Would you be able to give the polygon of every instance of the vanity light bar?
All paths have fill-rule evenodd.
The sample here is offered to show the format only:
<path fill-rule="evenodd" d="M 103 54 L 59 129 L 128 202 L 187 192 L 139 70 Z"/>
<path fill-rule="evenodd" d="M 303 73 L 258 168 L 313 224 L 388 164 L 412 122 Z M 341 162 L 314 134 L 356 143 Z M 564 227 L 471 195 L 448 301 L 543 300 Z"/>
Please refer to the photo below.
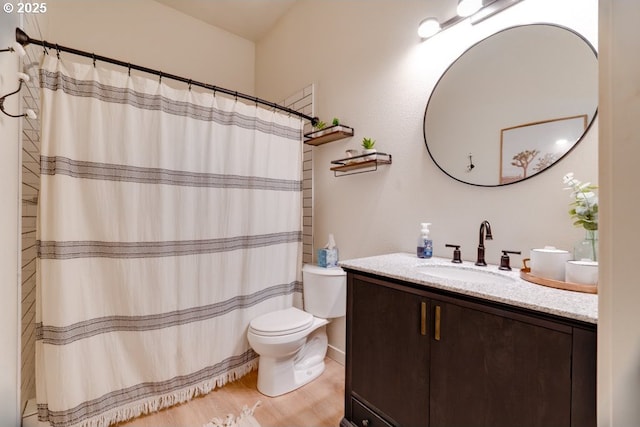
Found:
<path fill-rule="evenodd" d="M 523 0 L 495 0 L 485 6 L 473 15 L 471 17 L 471 24 L 476 24 L 481 22 L 501 12 L 509 7 L 518 3 Z"/>
<path fill-rule="evenodd" d="M 513 5 L 523 1 L 521 0 L 485 0 L 485 4 L 476 12 L 470 16 L 469 16 L 471 24 L 477 24 L 495 15 Z M 456 15 L 440 25 L 440 29 L 431 33 L 425 33 L 424 31 L 423 24 L 431 21 L 435 21 L 435 18 L 428 18 L 422 21 L 419 25 L 418 33 L 421 38 L 425 40 L 440 32 L 441 32 L 468 18 L 464 16 Z"/>

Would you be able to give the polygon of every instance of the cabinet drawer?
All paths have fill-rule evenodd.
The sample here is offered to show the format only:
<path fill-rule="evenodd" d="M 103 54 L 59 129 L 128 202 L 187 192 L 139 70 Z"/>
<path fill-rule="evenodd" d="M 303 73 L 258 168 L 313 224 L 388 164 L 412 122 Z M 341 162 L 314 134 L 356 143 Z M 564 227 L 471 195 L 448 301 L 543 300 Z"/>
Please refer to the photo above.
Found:
<path fill-rule="evenodd" d="M 352 418 L 351 422 L 356 426 L 361 427 L 393 427 L 357 400 L 352 397 Z"/>

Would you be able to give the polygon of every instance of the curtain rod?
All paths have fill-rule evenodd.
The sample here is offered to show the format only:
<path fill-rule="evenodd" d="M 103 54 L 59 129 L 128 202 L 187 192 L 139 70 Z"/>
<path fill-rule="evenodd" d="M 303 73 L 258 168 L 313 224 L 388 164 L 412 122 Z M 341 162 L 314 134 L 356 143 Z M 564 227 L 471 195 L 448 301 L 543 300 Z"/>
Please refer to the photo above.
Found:
<path fill-rule="evenodd" d="M 161 78 L 167 78 L 186 83 L 190 86 L 194 85 L 211 90 L 215 92 L 220 92 L 234 97 L 243 99 L 283 111 L 309 121 L 314 125 L 319 121 L 318 117 L 312 117 L 287 107 L 265 100 L 242 93 L 213 85 L 196 81 L 157 70 L 129 63 L 115 59 L 48 42 L 44 40 L 38 40 L 30 38 L 24 31 L 17 27 L 16 30 L 16 42 L 23 46 L 30 44 L 39 45 L 45 48 L 55 49 L 58 52 L 65 52 L 93 59 L 95 66 L 95 61 L 100 61 L 109 63 L 135 70 L 159 76 Z"/>

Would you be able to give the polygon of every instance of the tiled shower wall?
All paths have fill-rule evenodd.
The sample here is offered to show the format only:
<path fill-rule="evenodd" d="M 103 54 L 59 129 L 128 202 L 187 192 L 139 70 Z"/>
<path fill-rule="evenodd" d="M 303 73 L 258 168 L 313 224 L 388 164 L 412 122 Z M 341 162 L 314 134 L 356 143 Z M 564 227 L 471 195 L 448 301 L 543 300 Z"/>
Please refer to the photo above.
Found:
<path fill-rule="evenodd" d="M 313 259 L 313 147 L 305 144 L 303 148 L 303 263 L 312 263 Z M 280 104 L 309 116 L 314 117 L 314 85 L 312 83 L 289 97 Z M 304 133 L 310 132 L 312 128 L 310 123 L 305 123 Z"/>
<path fill-rule="evenodd" d="M 43 51 L 42 47 L 32 46 L 26 46 L 27 55 L 22 58 L 23 72 L 30 76 L 30 81 L 26 83 L 21 91 L 23 109 L 30 108 L 37 114 L 38 119 L 23 118 L 22 129 L 22 176 L 21 195 L 22 216 L 21 305 L 22 320 L 21 331 L 21 402 L 23 409 L 27 400 L 35 398 L 35 304 L 36 284 L 35 268 L 37 251 L 36 244 L 36 222 L 37 206 L 40 184 L 39 174 L 40 168 L 40 138 L 38 70 L 39 61 Z M 37 21 L 29 16 L 25 15 L 23 29 L 32 37 L 42 39 L 41 33 Z"/>

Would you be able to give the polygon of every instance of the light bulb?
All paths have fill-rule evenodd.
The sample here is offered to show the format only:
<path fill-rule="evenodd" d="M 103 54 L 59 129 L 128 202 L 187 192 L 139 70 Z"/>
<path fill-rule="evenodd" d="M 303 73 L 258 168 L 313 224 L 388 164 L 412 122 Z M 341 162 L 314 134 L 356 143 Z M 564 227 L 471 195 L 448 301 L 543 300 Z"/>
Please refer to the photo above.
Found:
<path fill-rule="evenodd" d="M 25 82 L 29 82 L 30 80 L 30 79 L 29 75 L 21 72 L 18 72 L 17 75 L 19 80 L 23 80 Z"/>
<path fill-rule="evenodd" d="M 462 17 L 467 17 L 472 15 L 480 9 L 482 8 L 482 0 L 459 0 L 457 8 L 457 14 Z"/>
<path fill-rule="evenodd" d="M 418 34 L 421 38 L 425 39 L 430 37 L 434 35 L 439 32 L 441 27 L 437 19 L 431 17 L 423 20 L 420 24 L 418 30 Z"/>
<path fill-rule="evenodd" d="M 26 109 L 25 112 L 28 117 L 35 120 L 37 117 L 36 113 L 31 109 Z"/>

